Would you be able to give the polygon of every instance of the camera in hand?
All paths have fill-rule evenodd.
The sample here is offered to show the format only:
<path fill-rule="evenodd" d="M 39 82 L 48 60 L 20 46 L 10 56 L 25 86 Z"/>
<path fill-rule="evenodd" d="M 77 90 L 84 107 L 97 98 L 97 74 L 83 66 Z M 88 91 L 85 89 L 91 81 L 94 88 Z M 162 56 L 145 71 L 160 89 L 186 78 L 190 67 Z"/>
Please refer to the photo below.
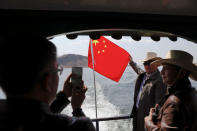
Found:
<path fill-rule="evenodd" d="M 72 76 L 71 80 L 72 84 L 72 87 L 75 88 L 79 89 L 82 85 L 83 84 L 82 79 L 82 67 L 72 67 Z"/>
<path fill-rule="evenodd" d="M 158 105 L 155 109 L 155 112 L 152 113 L 152 119 L 153 123 L 157 123 L 157 119 L 160 109 L 160 107 Z"/>

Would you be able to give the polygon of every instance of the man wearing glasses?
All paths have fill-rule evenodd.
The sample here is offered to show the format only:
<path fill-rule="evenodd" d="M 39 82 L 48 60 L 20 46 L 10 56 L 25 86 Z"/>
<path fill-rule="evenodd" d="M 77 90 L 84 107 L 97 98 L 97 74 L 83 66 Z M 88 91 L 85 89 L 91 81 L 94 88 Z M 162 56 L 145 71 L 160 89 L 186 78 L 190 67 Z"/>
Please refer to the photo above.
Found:
<path fill-rule="evenodd" d="M 137 65 L 132 59 L 132 56 L 131 58 L 130 65 L 133 69 L 138 75 L 135 86 L 134 99 L 134 103 L 131 115 L 133 115 L 133 131 L 145 131 L 144 126 L 144 117 L 148 115 L 151 107 L 160 102 L 160 101 L 165 94 L 166 90 L 165 86 L 162 81 L 159 70 L 158 71 L 157 66 L 153 65 L 150 65 L 150 63 L 156 60 L 161 59 L 160 57 L 157 57 L 156 53 L 152 52 L 147 52 L 147 55 L 143 62 L 145 72 L 139 67 Z"/>
<path fill-rule="evenodd" d="M 85 116 L 81 108 L 81 106 L 85 98 L 85 94 L 87 90 L 86 86 L 82 85 L 79 89 L 71 88 L 72 84 L 70 82 L 71 74 L 67 79 L 64 84 L 63 90 L 56 95 L 58 84 L 59 79 L 58 72 L 60 75 L 64 68 L 60 68 L 57 63 L 56 52 L 56 47 L 50 42 L 44 38 L 35 36 L 30 34 L 26 35 L 14 35 L 1 39 L 0 48 L 0 85 L 6 95 L 6 100 L 0 100 L 0 130 L 2 131 L 6 130 L 13 131 L 41 131 L 64 130 L 69 131 L 73 130 L 88 131 L 96 131 L 90 119 Z M 73 110 L 73 117 L 65 115 L 59 114 L 70 102 L 67 97 L 71 97 L 71 103 Z"/>

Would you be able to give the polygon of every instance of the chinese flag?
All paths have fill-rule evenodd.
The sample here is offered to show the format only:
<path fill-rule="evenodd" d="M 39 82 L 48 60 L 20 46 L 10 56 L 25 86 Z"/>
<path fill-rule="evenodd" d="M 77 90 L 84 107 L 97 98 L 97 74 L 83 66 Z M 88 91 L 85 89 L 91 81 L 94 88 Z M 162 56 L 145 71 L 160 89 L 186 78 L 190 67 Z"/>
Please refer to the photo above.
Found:
<path fill-rule="evenodd" d="M 108 78 L 117 82 L 119 81 L 130 59 L 130 57 L 129 53 L 109 40 L 102 36 L 98 40 L 90 40 L 89 46 L 88 57 L 88 66 L 93 69 L 92 57 L 91 52 L 91 41 L 92 41 L 93 46 L 94 64 L 95 71 Z"/>

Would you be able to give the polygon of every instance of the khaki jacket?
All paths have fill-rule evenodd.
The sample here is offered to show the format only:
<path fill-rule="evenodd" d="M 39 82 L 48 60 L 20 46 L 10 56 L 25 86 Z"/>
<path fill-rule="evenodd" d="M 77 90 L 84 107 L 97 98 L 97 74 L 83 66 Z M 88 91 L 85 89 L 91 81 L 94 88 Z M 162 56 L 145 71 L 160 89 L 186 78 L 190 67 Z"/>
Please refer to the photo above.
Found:
<path fill-rule="evenodd" d="M 180 86 L 175 87 L 172 92 L 162 106 L 158 116 L 157 121 L 155 124 L 151 121 L 145 121 L 145 127 L 147 130 L 148 131 L 180 131 L 197 131 L 197 94 L 195 89 L 188 85 L 184 87 L 184 83 L 178 85 Z"/>

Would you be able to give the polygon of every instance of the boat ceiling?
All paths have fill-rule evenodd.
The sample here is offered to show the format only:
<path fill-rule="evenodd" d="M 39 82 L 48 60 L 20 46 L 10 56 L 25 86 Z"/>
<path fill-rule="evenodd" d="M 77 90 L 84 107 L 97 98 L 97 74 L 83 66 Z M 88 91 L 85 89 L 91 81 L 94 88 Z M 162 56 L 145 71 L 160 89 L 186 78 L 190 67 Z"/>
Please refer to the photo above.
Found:
<path fill-rule="evenodd" d="M 1 0 L 0 3 L 0 9 L 12 9 L 33 10 L 48 10 L 55 11 L 53 10 L 60 11 L 93 11 L 112 12 L 119 12 L 136 13 L 155 14 L 176 15 L 180 15 L 197 16 L 197 10 L 196 6 L 197 4 L 197 0 Z"/>
<path fill-rule="evenodd" d="M 90 35 L 93 33 L 104 35 L 112 35 L 116 34 L 124 36 L 125 35 L 137 34 L 143 36 L 158 36 L 163 37 L 176 36 L 181 37 L 194 42 L 197 42 L 197 7 L 196 9 L 197 0 L 11 0 L 0 0 L 0 35 L 3 35 L 7 33 L 20 32 L 26 32 L 35 33 L 50 38 L 59 34 L 75 34 Z"/>

